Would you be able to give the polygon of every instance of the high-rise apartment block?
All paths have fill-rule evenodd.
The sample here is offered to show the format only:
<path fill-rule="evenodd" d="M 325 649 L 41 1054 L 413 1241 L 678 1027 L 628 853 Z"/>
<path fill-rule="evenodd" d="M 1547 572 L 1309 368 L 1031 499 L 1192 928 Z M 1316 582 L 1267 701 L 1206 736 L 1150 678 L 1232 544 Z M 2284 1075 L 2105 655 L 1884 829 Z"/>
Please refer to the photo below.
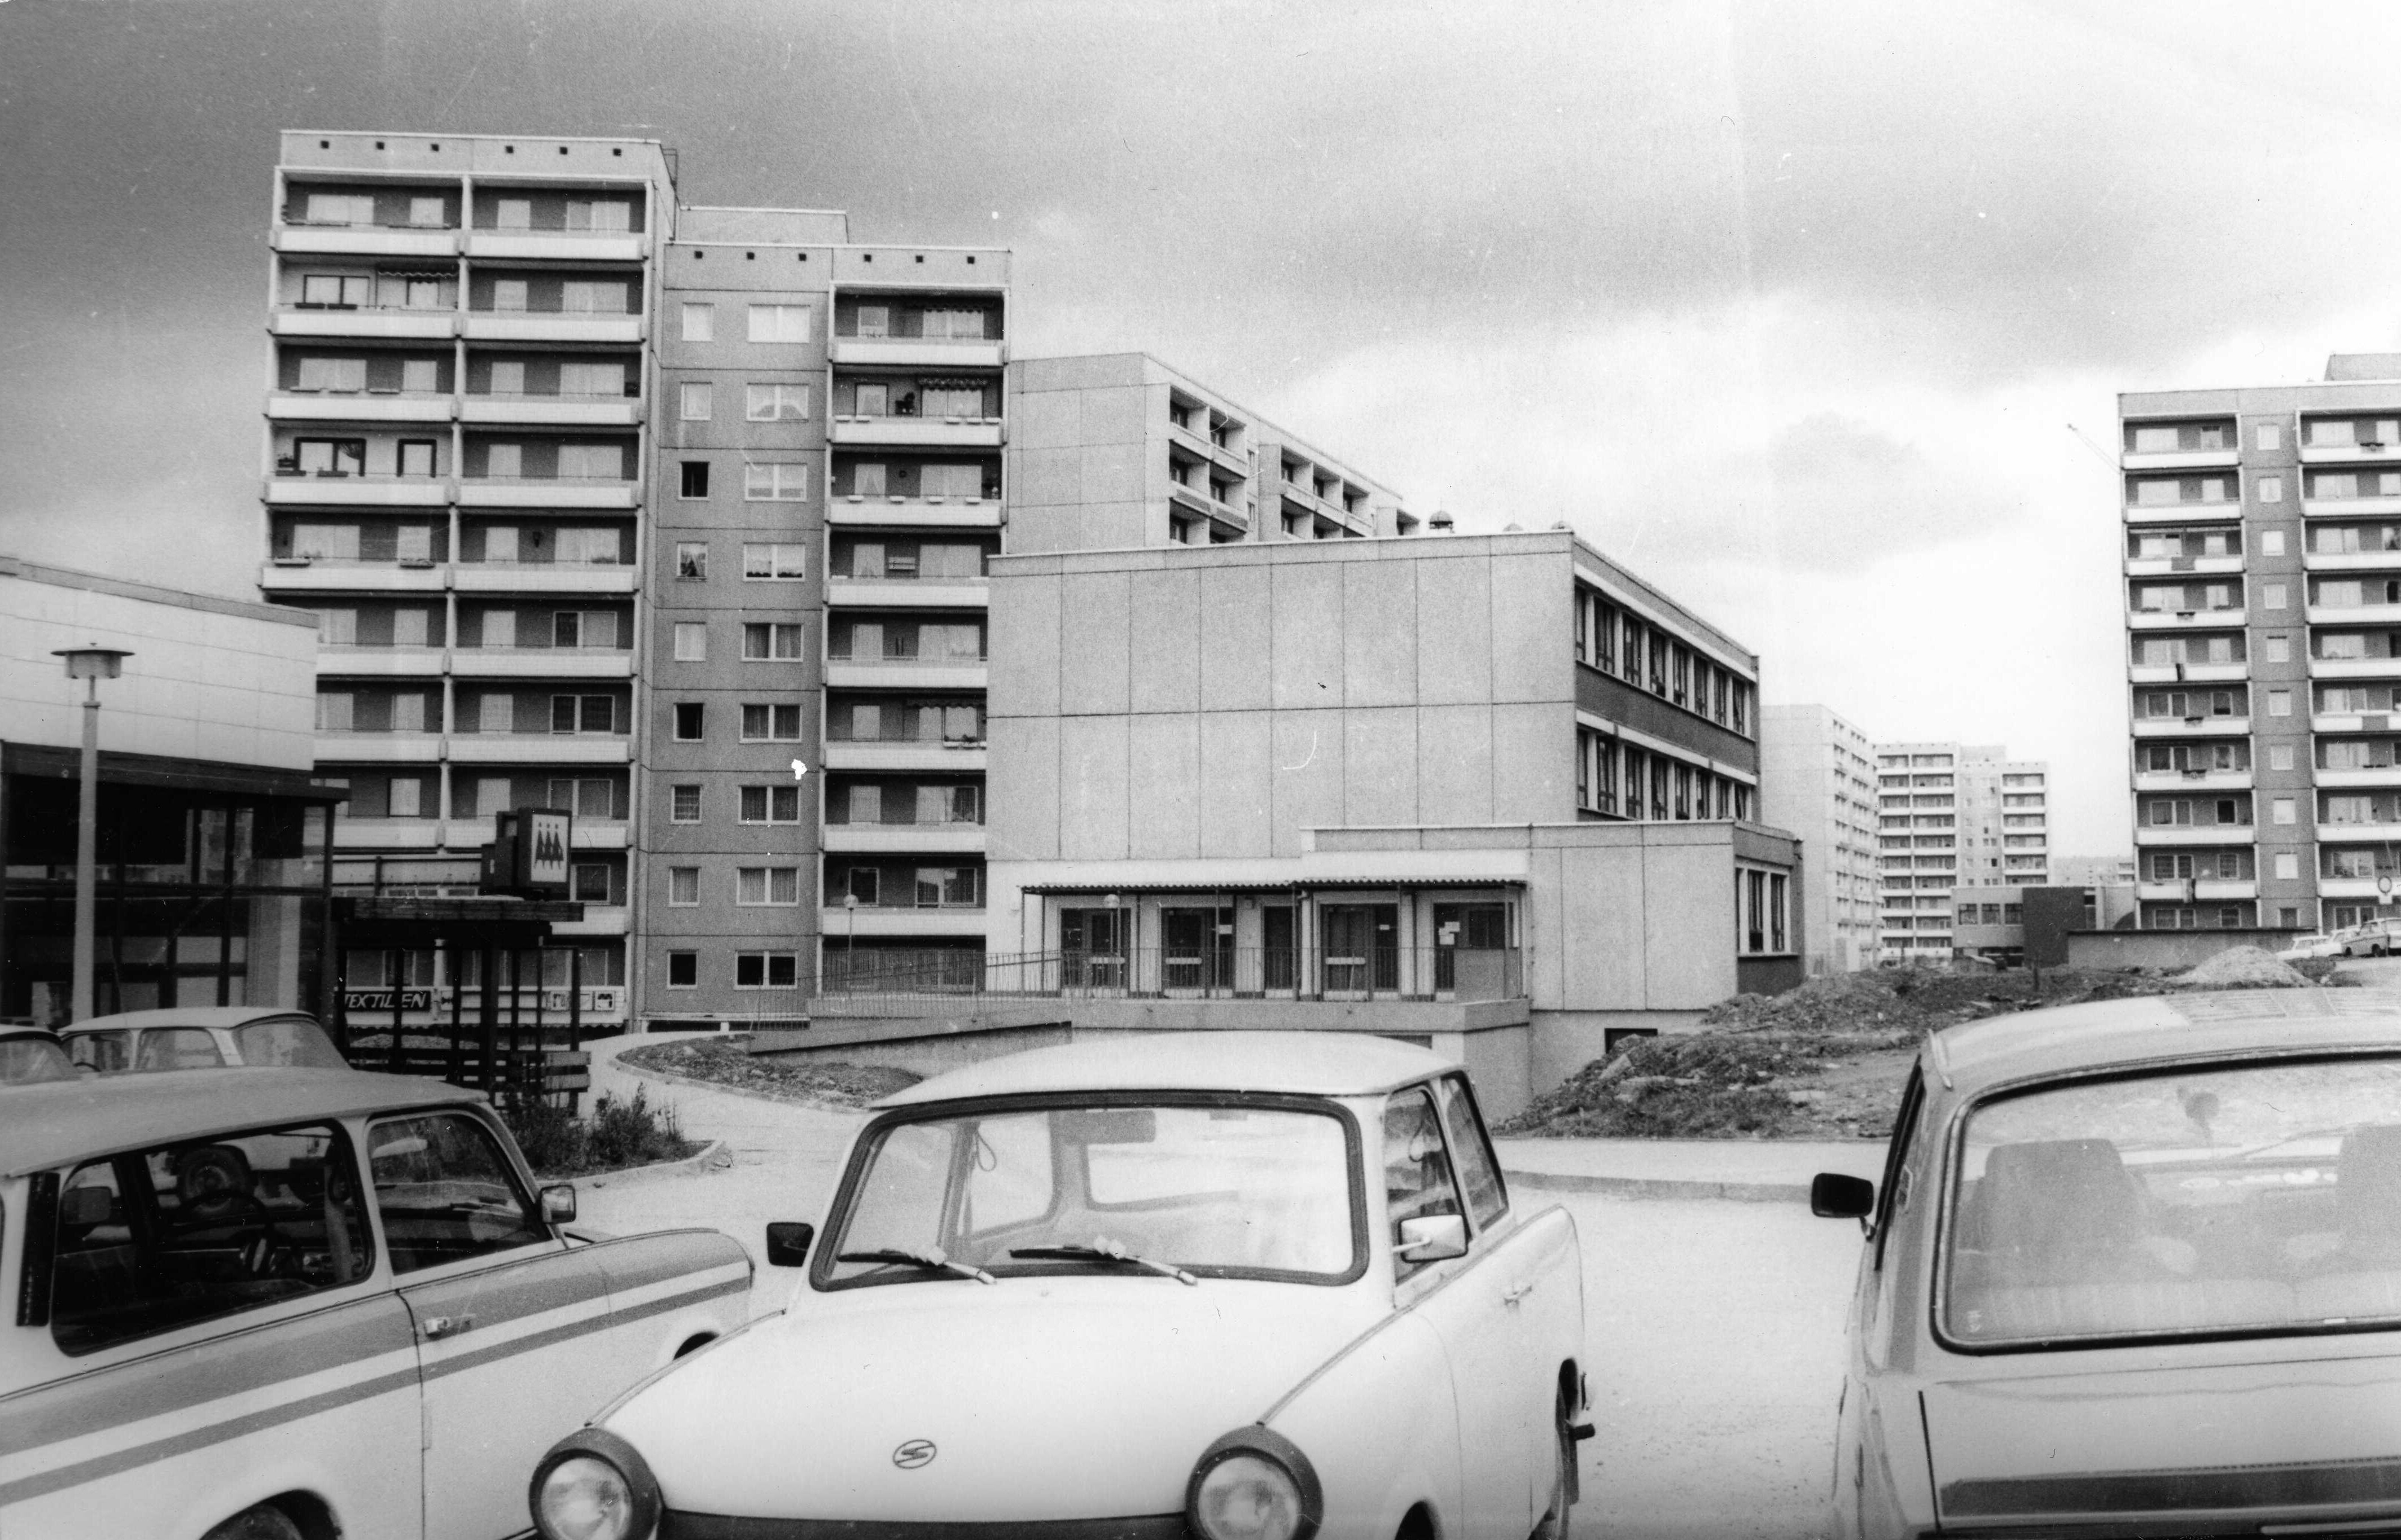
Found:
<path fill-rule="evenodd" d="M 1803 956 L 1811 975 L 1856 971 L 1876 962 L 1879 921 L 1879 798 L 1874 748 L 1864 732 L 1822 704 L 1765 705 L 1760 712 L 1760 770 L 1763 823 L 1800 835 L 1807 859 L 1804 878 L 1809 887 Z"/>
<path fill-rule="evenodd" d="M 2049 879 L 2048 764 L 2009 760 L 2004 746 L 1944 743 L 1879 744 L 1876 752 L 1882 891 L 1880 962 L 1947 960 L 1959 943 L 1954 933 L 1955 890 L 1964 887 L 2045 885 Z"/>

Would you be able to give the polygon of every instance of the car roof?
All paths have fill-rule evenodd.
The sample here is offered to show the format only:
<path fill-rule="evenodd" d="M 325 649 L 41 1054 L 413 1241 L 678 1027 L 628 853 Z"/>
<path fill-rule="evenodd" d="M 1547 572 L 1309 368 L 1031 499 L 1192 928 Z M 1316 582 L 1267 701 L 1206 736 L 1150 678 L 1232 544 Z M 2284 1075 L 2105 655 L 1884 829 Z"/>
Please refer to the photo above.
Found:
<path fill-rule="evenodd" d="M 2342 988 L 2286 988 L 2201 992 L 2099 1002 L 1991 1017 L 1941 1029 L 1928 1045 L 1928 1060 L 1963 1097 L 2008 1081 L 2182 1057 L 2390 1047 L 2401 1051 L 2401 990 Z"/>
<path fill-rule="evenodd" d="M 1221 1030 L 1176 1033 L 1114 1033 L 1084 1042 L 1028 1050 L 940 1074 L 882 1099 L 875 1106 L 889 1108 L 976 1097 L 1056 1091 L 1244 1091 L 1333 1097 L 1376 1094 L 1456 1066 L 1430 1051 L 1371 1033 Z"/>
<path fill-rule="evenodd" d="M 426 1106 L 475 1104 L 479 1095 L 435 1081 L 341 1070 L 281 1068 L 220 1068 L 167 1071 L 0 1086 L 0 1176 L 49 1168 L 92 1155 L 204 1137 L 223 1130 Z"/>
<path fill-rule="evenodd" d="M 195 1006 L 151 1009 L 87 1018 L 62 1029 L 68 1034 L 95 1030 L 180 1027 L 230 1029 L 267 1019 L 294 1018 L 315 1020 L 309 1013 L 289 1007 L 245 1006 Z"/>

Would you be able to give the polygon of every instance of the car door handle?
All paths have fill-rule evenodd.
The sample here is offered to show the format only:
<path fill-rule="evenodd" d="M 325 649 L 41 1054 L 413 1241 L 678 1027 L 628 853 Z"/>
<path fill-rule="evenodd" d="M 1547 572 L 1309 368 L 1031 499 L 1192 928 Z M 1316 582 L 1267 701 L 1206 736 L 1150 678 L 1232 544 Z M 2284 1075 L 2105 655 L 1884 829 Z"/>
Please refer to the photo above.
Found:
<path fill-rule="evenodd" d="M 1511 1287 L 1503 1290 L 1501 1297 L 1504 1305 L 1514 1308 L 1528 1295 L 1534 1290 L 1535 1285 L 1530 1282 L 1524 1282 Z"/>
<path fill-rule="evenodd" d="M 475 1318 L 473 1315 L 437 1315 L 426 1317 L 422 1324 L 422 1334 L 428 1340 L 436 1340 L 459 1334 L 474 1326 Z"/>

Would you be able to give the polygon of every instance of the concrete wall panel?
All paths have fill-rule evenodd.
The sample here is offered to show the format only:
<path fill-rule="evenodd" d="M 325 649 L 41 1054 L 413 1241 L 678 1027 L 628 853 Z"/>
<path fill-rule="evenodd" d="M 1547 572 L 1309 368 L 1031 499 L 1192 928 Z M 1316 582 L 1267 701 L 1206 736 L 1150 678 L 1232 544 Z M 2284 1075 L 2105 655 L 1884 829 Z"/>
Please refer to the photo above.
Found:
<path fill-rule="evenodd" d="M 1125 713 L 1129 708 L 1131 633 L 1130 574 L 1120 573 L 1073 573 L 1063 578 L 1058 709 L 1064 715 Z"/>
<path fill-rule="evenodd" d="M 1122 715 L 1068 716 L 1060 718 L 1058 857 L 1064 860 L 1122 859 L 1126 857 L 1130 797 L 1129 775 L 1129 718 Z"/>
<path fill-rule="evenodd" d="M 1653 1009 L 1703 1009 L 1737 992 L 1735 972 L 1734 867 L 1728 844 L 1722 840 L 1714 844 L 1646 842 L 1642 916 L 1646 974 L 1643 1003 Z"/>
<path fill-rule="evenodd" d="M 1186 711 L 1170 715 L 1138 715 L 1129 718 L 1130 784 L 1128 805 L 1127 850 L 1132 858 L 1189 859 L 1200 855 L 1200 828 L 1201 759 L 1198 718 Z"/>
<path fill-rule="evenodd" d="M 1416 606 L 1416 584 L 1408 563 L 1395 562 L 1347 563 L 1343 575 L 1342 647 L 1345 704 L 1354 707 L 1412 704 L 1418 697 L 1417 654 L 1422 639 Z"/>
<path fill-rule="evenodd" d="M 1419 759 L 1415 712 L 1403 706 L 1376 709 L 1352 709 L 1339 714 L 1343 722 L 1345 764 L 1343 822 L 1352 825 L 1402 825 L 1420 822 L 1418 776 Z"/>
<path fill-rule="evenodd" d="M 1574 821 L 1574 728 L 1572 708 L 1563 702 L 1541 704 L 1497 704 L 1491 707 L 1493 818 L 1500 823 L 1567 823 Z"/>
<path fill-rule="evenodd" d="M 1028 576 L 1013 581 L 1009 604 L 993 606 L 989 616 L 988 711 L 993 717 L 1056 715 L 1060 709 L 1060 625 L 1061 579 L 1050 576 Z"/>
<path fill-rule="evenodd" d="M 1200 766 L 1200 854 L 1205 858 L 1265 857 L 1273 853 L 1272 817 L 1274 795 L 1269 719 L 1265 712 L 1210 712 L 1200 715 L 1199 752 Z"/>
<path fill-rule="evenodd" d="M 1489 564 L 1474 558 L 1434 558 L 1412 563 L 1416 577 L 1416 613 L 1420 633 L 1417 652 L 1419 677 L 1416 699 L 1422 704 L 1488 704 L 1493 698 L 1493 656 L 1489 620 L 1491 606 Z"/>
<path fill-rule="evenodd" d="M 1487 704 L 1420 707 L 1416 713 L 1420 821 L 1428 824 L 1487 824 L 1494 821 L 1493 753 L 1491 709 Z"/>
<path fill-rule="evenodd" d="M 987 798 L 987 847 L 992 860 L 1053 860 L 1059 857 L 1061 719 L 1052 715 L 992 718 L 988 725 L 988 777 L 1003 784 L 1043 788 L 1043 794 Z"/>
<path fill-rule="evenodd" d="M 1146 495 L 1143 471 L 1146 460 L 1143 446 L 1138 442 L 1095 443 L 1079 450 L 1081 470 L 1080 500 L 1089 504 L 1111 502 L 1140 502 Z"/>
<path fill-rule="evenodd" d="M 1200 575 L 1190 569 L 1132 573 L 1130 589 L 1132 633 L 1130 700 L 1135 713 L 1197 711 L 1200 699 L 1200 670 L 1202 652 Z"/>
<path fill-rule="evenodd" d="M 1622 844 L 1613 848 L 1571 848 L 1561 851 L 1559 897 L 1565 945 L 1562 960 L 1563 1001 L 1585 1009 L 1640 1010 L 1647 1003 L 1649 954 L 1643 918 L 1645 911 L 1645 853 L 1640 847 Z"/>
<path fill-rule="evenodd" d="M 1036 391 L 1021 393 L 1009 404 L 1008 429 L 1011 447 L 1020 451 L 1070 448 L 1081 443 L 1080 394 L 1074 391 Z M 1019 488 L 1011 487 L 1012 498 L 1019 494 Z"/>
<path fill-rule="evenodd" d="M 1492 631 L 1495 649 L 1494 701 L 1499 702 L 1538 702 L 1571 700 L 1573 689 L 1573 586 L 1571 563 L 1565 554 L 1497 555 L 1492 561 Z"/>
<path fill-rule="evenodd" d="M 1343 705 L 1343 568 L 1339 565 L 1290 564 L 1272 568 L 1271 630 L 1272 704 L 1280 710 L 1308 710 Z"/>
<path fill-rule="evenodd" d="M 1270 704 L 1270 670 L 1266 644 L 1272 637 L 1269 570 L 1263 566 L 1212 567 L 1202 574 L 1200 599 L 1200 709 L 1205 712 L 1260 710 Z"/>
<path fill-rule="evenodd" d="M 1273 792 L 1271 823 L 1274 856 L 1298 855 L 1303 848 L 1302 831 L 1342 823 L 1345 738 L 1341 713 L 1333 710 L 1275 713 L 1270 748 Z"/>
<path fill-rule="evenodd" d="M 1083 395 L 1080 428 L 1081 443 L 1087 446 L 1140 445 L 1145 438 L 1146 421 L 1150 412 L 1153 388 L 1137 385 L 1085 391 Z"/>

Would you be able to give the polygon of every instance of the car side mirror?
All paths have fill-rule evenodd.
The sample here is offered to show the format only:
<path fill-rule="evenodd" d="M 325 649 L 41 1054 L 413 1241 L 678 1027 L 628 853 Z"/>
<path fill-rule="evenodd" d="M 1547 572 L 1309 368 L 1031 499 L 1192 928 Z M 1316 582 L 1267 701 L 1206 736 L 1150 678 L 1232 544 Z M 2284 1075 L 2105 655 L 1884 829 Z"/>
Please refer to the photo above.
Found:
<path fill-rule="evenodd" d="M 577 1192 L 571 1182 L 542 1187 L 539 1192 L 543 1220 L 552 1223 L 572 1222 L 577 1217 Z"/>
<path fill-rule="evenodd" d="M 766 1225 L 765 1257 L 769 1266 L 797 1268 L 805 1264 L 809 1248 L 814 1239 L 814 1227 L 810 1223 L 794 1221 L 774 1221 Z"/>
<path fill-rule="evenodd" d="M 1400 1222 L 1398 1240 L 1394 1248 L 1396 1257 L 1412 1261 L 1432 1261 L 1464 1256 L 1469 1248 L 1465 1220 L 1461 1215 L 1433 1215 L 1406 1219 Z"/>
<path fill-rule="evenodd" d="M 1874 1187 L 1873 1182 L 1857 1177 L 1837 1173 L 1819 1173 L 1813 1178 L 1810 1190 L 1811 1212 L 1818 1217 L 1867 1219 L 1873 1212 L 1874 1205 Z"/>

